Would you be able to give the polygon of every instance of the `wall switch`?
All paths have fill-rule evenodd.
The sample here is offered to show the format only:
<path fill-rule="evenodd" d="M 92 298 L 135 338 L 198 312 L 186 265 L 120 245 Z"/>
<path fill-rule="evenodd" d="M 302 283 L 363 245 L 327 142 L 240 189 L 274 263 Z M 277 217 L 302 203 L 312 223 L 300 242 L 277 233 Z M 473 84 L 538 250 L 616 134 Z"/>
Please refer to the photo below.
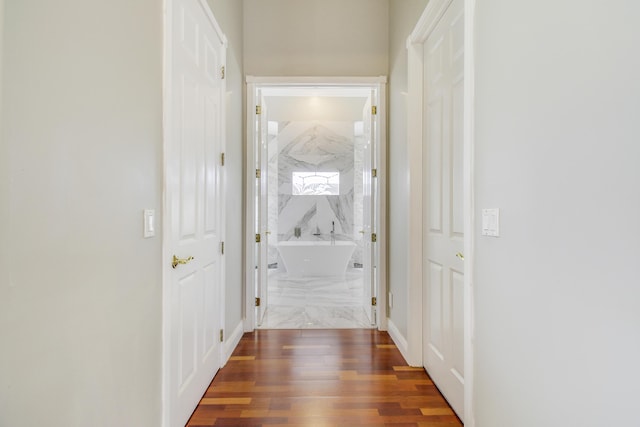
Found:
<path fill-rule="evenodd" d="M 388 304 L 389 308 L 393 308 L 393 295 L 390 291 L 388 294 Z"/>
<path fill-rule="evenodd" d="M 144 220 L 144 227 L 143 234 L 144 238 L 149 238 L 155 236 L 155 210 L 151 209 L 146 209 L 143 214 Z"/>
<path fill-rule="evenodd" d="M 485 236 L 495 237 L 499 237 L 499 208 L 493 208 L 491 209 L 482 209 L 482 235 Z"/>

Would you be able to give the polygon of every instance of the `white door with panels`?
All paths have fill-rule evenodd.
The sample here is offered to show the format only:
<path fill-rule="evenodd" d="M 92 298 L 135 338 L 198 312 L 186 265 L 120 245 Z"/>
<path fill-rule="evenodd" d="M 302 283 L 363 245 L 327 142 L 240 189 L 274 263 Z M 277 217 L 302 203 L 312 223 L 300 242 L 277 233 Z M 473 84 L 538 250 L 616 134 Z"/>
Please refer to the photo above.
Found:
<path fill-rule="evenodd" d="M 165 400 L 164 425 L 173 427 L 184 426 L 221 364 L 223 304 L 221 299 L 224 273 L 223 260 L 224 201 L 222 179 L 224 128 L 223 128 L 225 41 L 206 4 L 198 0 L 173 0 L 168 3 L 168 37 L 166 113 L 167 139 L 165 149 L 166 163 L 165 260 L 167 264 L 165 284 Z"/>
<path fill-rule="evenodd" d="M 432 379 L 461 419 L 464 413 L 464 236 L 463 132 L 464 80 L 464 0 L 453 0 L 424 44 L 424 65 L 423 194 L 424 205 L 423 214 L 423 308 L 423 363 Z"/>
<path fill-rule="evenodd" d="M 374 108 L 378 109 L 374 101 L 374 91 L 372 91 L 367 100 L 363 109 L 363 136 L 364 140 L 363 155 L 363 209 L 362 214 L 363 228 L 362 232 L 363 244 L 363 306 L 369 322 L 372 326 L 376 324 L 376 307 L 375 264 L 375 219 L 374 215 L 376 188 L 375 189 L 376 180 L 374 176 L 375 152 L 374 146 L 375 136 L 375 119 Z"/>
<path fill-rule="evenodd" d="M 268 249 L 271 232 L 269 228 L 268 205 L 269 201 L 268 192 L 268 140 L 267 105 L 261 90 L 258 90 L 256 97 L 259 101 L 256 110 L 255 120 L 257 140 L 256 147 L 256 193 L 258 198 L 256 202 L 257 210 L 256 217 L 257 221 L 256 228 L 257 243 L 256 247 L 258 264 L 256 270 L 256 326 L 262 326 L 268 303 Z M 273 236 L 276 241 L 278 236 Z"/>

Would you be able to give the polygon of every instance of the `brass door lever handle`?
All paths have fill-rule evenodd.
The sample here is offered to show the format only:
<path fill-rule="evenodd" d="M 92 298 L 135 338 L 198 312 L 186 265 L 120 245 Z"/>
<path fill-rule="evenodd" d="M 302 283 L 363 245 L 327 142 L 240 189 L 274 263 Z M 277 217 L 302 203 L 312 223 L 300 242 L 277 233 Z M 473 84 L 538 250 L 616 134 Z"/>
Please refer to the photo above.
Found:
<path fill-rule="evenodd" d="M 457 257 L 463 261 L 464 261 L 464 256 L 461 252 L 457 252 L 459 253 L 456 253 L 456 257 Z"/>
<path fill-rule="evenodd" d="M 173 270 L 174 269 L 180 264 L 186 264 L 192 260 L 195 258 L 192 256 L 190 256 L 187 258 L 182 259 L 177 257 L 176 255 L 173 255 L 172 266 Z"/>

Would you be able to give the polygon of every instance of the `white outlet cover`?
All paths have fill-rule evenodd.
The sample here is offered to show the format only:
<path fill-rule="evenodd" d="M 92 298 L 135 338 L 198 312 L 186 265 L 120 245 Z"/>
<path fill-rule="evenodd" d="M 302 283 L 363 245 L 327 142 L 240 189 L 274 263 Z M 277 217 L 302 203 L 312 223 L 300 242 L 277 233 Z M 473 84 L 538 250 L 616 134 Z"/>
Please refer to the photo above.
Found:
<path fill-rule="evenodd" d="M 492 208 L 490 209 L 482 209 L 482 235 L 492 237 L 499 237 L 499 208 Z"/>

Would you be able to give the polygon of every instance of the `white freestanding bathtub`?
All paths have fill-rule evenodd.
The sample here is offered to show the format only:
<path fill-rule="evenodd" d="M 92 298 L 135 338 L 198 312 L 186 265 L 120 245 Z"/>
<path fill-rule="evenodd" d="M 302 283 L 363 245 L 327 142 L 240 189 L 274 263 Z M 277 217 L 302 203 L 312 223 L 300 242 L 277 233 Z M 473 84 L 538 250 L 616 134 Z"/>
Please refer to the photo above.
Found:
<path fill-rule="evenodd" d="M 356 246 L 354 242 L 348 241 L 296 241 L 282 241 L 278 243 L 278 250 L 283 261 L 288 275 L 292 277 L 313 276 L 341 276 L 345 274 L 348 263 Z"/>

